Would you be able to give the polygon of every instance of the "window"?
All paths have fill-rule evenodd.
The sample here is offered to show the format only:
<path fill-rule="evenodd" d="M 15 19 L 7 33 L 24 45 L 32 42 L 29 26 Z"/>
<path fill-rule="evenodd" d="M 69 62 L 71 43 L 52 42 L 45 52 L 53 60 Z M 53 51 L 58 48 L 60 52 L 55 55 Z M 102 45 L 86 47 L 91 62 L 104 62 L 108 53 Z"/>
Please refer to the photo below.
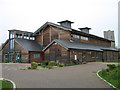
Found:
<path fill-rule="evenodd" d="M 22 35 L 18 35 L 18 38 L 22 38 Z"/>
<path fill-rule="evenodd" d="M 98 58 L 98 52 L 96 52 L 96 58 Z"/>
<path fill-rule="evenodd" d="M 34 54 L 34 58 L 40 58 L 40 54 Z"/>
<path fill-rule="evenodd" d="M 91 53 L 91 57 L 94 58 L 95 58 L 95 52 L 93 50 Z"/>
<path fill-rule="evenodd" d="M 24 36 L 24 39 L 27 39 L 27 36 Z"/>
<path fill-rule="evenodd" d="M 30 37 L 30 40 L 35 40 L 35 37 Z"/>
<path fill-rule="evenodd" d="M 4 54 L 4 61 L 7 61 L 8 59 L 8 54 Z"/>
<path fill-rule="evenodd" d="M 28 35 L 27 38 L 28 39 L 29 39 Z"/>
<path fill-rule="evenodd" d="M 11 52 L 14 51 L 14 39 L 10 40 L 10 50 Z"/>
<path fill-rule="evenodd" d="M 14 38 L 14 33 L 10 33 L 10 38 Z"/>
<path fill-rule="evenodd" d="M 80 39 L 80 36 L 79 35 L 71 34 L 71 37 L 73 37 L 77 39 Z"/>
<path fill-rule="evenodd" d="M 81 39 L 84 40 L 88 41 L 88 37 L 81 36 Z"/>

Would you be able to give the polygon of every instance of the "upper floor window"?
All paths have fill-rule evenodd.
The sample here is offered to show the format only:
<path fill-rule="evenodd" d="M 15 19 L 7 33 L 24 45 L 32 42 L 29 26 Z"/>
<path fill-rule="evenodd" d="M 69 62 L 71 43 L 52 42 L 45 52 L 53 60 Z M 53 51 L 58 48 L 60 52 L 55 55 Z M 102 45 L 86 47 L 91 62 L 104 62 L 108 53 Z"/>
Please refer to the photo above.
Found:
<path fill-rule="evenodd" d="M 35 37 L 30 37 L 30 40 L 35 40 Z"/>
<path fill-rule="evenodd" d="M 72 34 L 71 36 L 77 39 L 80 39 L 80 36 L 78 35 Z"/>
<path fill-rule="evenodd" d="M 24 36 L 24 39 L 27 39 L 27 36 Z"/>
<path fill-rule="evenodd" d="M 10 38 L 14 38 L 14 33 L 10 33 Z"/>
<path fill-rule="evenodd" d="M 22 38 L 22 35 L 19 35 L 16 37 L 21 38 Z"/>
<path fill-rule="evenodd" d="M 84 40 L 88 41 L 88 37 L 81 36 L 81 39 Z"/>

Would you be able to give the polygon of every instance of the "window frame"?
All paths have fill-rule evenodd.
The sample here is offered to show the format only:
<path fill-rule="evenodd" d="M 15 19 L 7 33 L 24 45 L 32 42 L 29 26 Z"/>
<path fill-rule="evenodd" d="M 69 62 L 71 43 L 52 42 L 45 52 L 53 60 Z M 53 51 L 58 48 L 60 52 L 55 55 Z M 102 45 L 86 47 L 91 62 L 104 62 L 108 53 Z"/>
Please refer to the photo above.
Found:
<path fill-rule="evenodd" d="M 34 59 L 39 58 L 40 58 L 40 54 L 36 53 L 34 53 L 33 56 Z"/>

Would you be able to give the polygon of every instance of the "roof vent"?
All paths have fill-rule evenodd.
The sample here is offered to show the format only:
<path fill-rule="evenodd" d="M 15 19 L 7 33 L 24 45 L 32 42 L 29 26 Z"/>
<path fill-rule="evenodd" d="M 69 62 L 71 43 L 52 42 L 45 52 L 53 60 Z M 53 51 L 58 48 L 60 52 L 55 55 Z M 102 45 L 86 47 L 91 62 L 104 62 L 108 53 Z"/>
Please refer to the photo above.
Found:
<path fill-rule="evenodd" d="M 71 28 L 71 24 L 75 22 L 68 21 L 70 20 L 64 20 L 66 21 L 57 22 L 61 24 L 59 25 L 66 27 L 67 28 Z"/>
<path fill-rule="evenodd" d="M 89 33 L 89 30 L 92 28 L 85 27 L 83 28 L 77 28 L 82 31 L 80 32 Z"/>

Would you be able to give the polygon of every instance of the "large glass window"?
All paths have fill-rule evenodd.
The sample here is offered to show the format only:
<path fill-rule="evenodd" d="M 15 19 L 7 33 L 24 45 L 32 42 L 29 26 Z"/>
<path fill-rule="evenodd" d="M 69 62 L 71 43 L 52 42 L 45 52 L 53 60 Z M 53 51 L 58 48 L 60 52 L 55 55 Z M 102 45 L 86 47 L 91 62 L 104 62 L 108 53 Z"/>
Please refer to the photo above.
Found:
<path fill-rule="evenodd" d="M 34 54 L 34 58 L 40 58 L 40 54 Z"/>
<path fill-rule="evenodd" d="M 11 52 L 14 51 L 14 39 L 10 40 L 10 50 Z"/>

